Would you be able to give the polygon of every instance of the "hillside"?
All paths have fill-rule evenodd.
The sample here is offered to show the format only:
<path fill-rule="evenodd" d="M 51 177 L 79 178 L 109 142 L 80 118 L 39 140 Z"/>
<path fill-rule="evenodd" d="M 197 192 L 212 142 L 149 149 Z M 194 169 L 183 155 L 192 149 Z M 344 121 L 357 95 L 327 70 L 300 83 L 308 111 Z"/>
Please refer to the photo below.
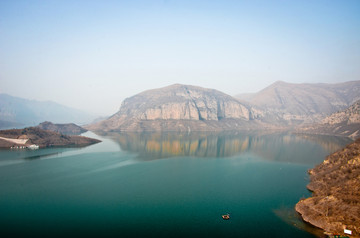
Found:
<path fill-rule="evenodd" d="M 59 133 L 41 129 L 36 127 L 30 127 L 22 129 L 0 130 L 0 148 L 9 148 L 13 146 L 29 146 L 34 144 L 39 146 L 40 148 L 58 146 L 84 146 L 100 142 L 99 140 L 81 136 L 73 136 L 63 135 Z"/>
<path fill-rule="evenodd" d="M 360 100 L 355 103 L 346 109 L 332 114 L 324 119 L 319 123 L 303 127 L 299 129 L 298 128 L 298 132 L 315 134 L 321 134 L 343 136 L 347 136 L 353 138 L 360 138 Z"/>
<path fill-rule="evenodd" d="M 331 115 L 325 118 L 322 122 L 324 124 L 335 125 L 341 123 L 351 124 L 355 124 L 360 123 L 360 100 L 359 100 L 353 104 L 348 108 L 339 112 L 334 113 Z"/>
<path fill-rule="evenodd" d="M 69 135 L 79 135 L 82 133 L 86 132 L 87 130 L 73 123 L 61 124 L 54 124 L 50 122 L 46 121 L 39 124 L 37 127 L 44 130 L 48 130 L 60 133 L 60 134 Z"/>
<path fill-rule="evenodd" d="M 96 116 L 75 109 L 64 106 L 54 102 L 48 101 L 41 101 L 29 100 L 4 94 L 0 94 L 0 128 L 4 129 L 9 128 L 17 127 L 34 126 L 44 121 L 51 121 L 57 123 L 69 123 L 84 124 L 88 123 L 93 120 Z"/>
<path fill-rule="evenodd" d="M 237 95 L 236 97 L 250 103 L 250 105 L 260 108 L 264 112 L 262 113 L 275 114 L 289 124 L 297 125 L 298 124 L 319 122 L 327 116 L 333 113 L 344 109 L 348 107 L 356 101 L 360 99 L 360 81 L 356 81 L 334 84 L 294 84 L 279 81 L 256 93 L 252 94 Z"/>
<path fill-rule="evenodd" d="M 187 85 L 176 84 L 167 87 L 146 91 L 124 100 L 118 112 L 106 120 L 85 127 L 90 130 L 111 131 L 191 131 L 220 130 L 246 129 L 259 127 L 261 112 L 240 102 L 236 99 L 228 95 L 216 90 Z"/>
<path fill-rule="evenodd" d="M 305 221 L 325 230 L 326 232 L 344 234 L 344 228 L 348 229 L 352 231 L 352 237 L 360 237 L 360 138 L 353 143 L 349 145 L 345 148 L 327 157 L 324 162 L 313 169 L 309 171 L 310 175 L 310 182 L 308 186 L 309 190 L 313 191 L 312 197 L 300 201 L 296 206 L 296 211 L 300 213 Z"/>

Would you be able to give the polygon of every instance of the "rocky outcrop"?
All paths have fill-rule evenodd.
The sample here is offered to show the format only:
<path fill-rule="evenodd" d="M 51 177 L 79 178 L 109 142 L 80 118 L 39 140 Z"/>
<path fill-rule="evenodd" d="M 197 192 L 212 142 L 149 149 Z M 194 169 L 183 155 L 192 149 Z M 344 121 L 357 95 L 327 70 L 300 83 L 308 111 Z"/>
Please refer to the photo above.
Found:
<path fill-rule="evenodd" d="M 309 171 L 310 175 L 310 183 L 307 188 L 313 192 L 313 196 L 309 198 L 300 201 L 295 207 L 297 212 L 299 212 L 305 221 L 324 230 L 329 233 L 335 233 L 344 234 L 344 228 L 352 231 L 352 237 L 360 237 L 360 138 L 358 140 L 339 151 L 331 155 L 321 164 Z"/>
<path fill-rule="evenodd" d="M 104 121 L 86 127 L 91 130 L 116 131 L 157 131 L 161 130 L 168 131 L 175 131 L 230 130 L 234 129 L 254 127 L 261 122 L 253 119 L 260 118 L 262 113 L 244 104 L 232 97 L 216 90 L 186 85 L 175 84 L 164 88 L 149 90 L 124 100 L 119 110 L 116 114 Z"/>
<path fill-rule="evenodd" d="M 48 130 L 60 133 L 60 134 L 69 135 L 79 135 L 87 131 L 87 130 L 73 123 L 61 124 L 54 124 L 50 122 L 46 121 L 41 123 L 37 126 L 37 127 L 44 130 Z"/>
<path fill-rule="evenodd" d="M 298 129 L 298 132 L 316 134 L 325 134 L 330 135 L 345 136 L 350 137 L 355 139 L 360 137 L 360 100 L 359 100 L 348 108 L 344 110 L 335 113 L 323 119 L 321 123 L 311 125 L 302 127 L 303 128 Z"/>
<path fill-rule="evenodd" d="M 344 110 L 334 113 L 331 115 L 322 120 L 322 124 L 326 124 L 333 125 L 342 123 L 351 124 L 359 124 L 360 122 L 360 100 L 356 102 L 348 108 Z"/>
<path fill-rule="evenodd" d="M 15 146 L 29 146 L 34 144 L 39 146 L 40 148 L 58 146 L 84 146 L 100 142 L 99 140 L 86 137 L 82 136 L 74 136 L 65 135 L 55 132 L 47 130 L 43 130 L 39 128 L 35 127 L 31 127 L 22 129 L 0 130 L 0 148 L 9 148 Z M 16 141 L 21 141 L 22 143 L 18 144 L 20 143 Z"/>
<path fill-rule="evenodd" d="M 327 116 L 333 113 L 344 109 L 348 107 L 356 101 L 360 99 L 360 81 L 356 81 L 336 84 L 293 84 L 279 81 L 273 84 L 257 93 L 253 94 L 237 95 L 236 97 L 246 101 L 260 109 L 266 114 L 278 116 L 274 118 L 273 123 L 280 119 L 285 123 L 289 125 L 298 125 L 304 123 L 318 123 Z"/>

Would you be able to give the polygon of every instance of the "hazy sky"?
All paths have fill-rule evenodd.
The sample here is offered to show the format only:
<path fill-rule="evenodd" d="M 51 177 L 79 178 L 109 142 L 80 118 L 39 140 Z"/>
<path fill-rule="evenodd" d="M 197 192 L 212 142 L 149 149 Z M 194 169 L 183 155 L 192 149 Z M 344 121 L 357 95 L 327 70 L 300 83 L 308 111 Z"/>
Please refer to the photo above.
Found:
<path fill-rule="evenodd" d="M 360 79 L 360 1 L 340 0 L 263 1 L 197 0 L 127 1 L 104 1 L 48 0 L 40 1 L 0 0 L 0 92 L 29 99 L 50 100 L 87 111 L 108 115 L 115 113 L 124 99 L 147 89 L 161 87 L 176 83 L 188 84 L 217 89 L 231 95 L 248 92 L 255 92 L 279 80 L 298 83 L 307 82 L 321 82 L 334 83 Z"/>

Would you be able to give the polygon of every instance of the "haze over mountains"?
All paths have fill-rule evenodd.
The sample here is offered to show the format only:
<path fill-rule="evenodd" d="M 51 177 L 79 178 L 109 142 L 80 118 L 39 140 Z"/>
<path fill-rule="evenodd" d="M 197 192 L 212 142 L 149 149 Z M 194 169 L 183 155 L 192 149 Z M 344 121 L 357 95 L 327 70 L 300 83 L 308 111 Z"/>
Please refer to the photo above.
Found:
<path fill-rule="evenodd" d="M 12 96 L 5 94 L 0 94 L 0 128 L 7 128 L 33 126 L 45 121 L 50 121 L 56 123 L 70 123 L 83 124 L 91 122 L 95 117 L 95 116 L 85 112 L 79 110 L 64 106 L 54 102 L 48 101 L 40 101 L 30 100 Z"/>
<path fill-rule="evenodd" d="M 157 89 L 148 90 L 128 98 L 123 101 L 119 110 L 112 116 L 101 121 L 88 125 L 87 129 L 106 132 L 113 131 L 204 131 L 249 130 L 299 128 L 311 128 L 310 132 L 318 134 L 333 134 L 356 137 L 360 136 L 358 118 L 360 113 L 356 101 L 360 100 L 360 81 L 356 81 L 334 84 L 293 84 L 278 81 L 255 94 L 238 95 L 233 97 L 217 90 L 188 85 L 177 84 Z M 50 121 L 56 123 L 72 123 L 83 124 L 92 121 L 95 116 L 52 102 L 40 102 L 13 97 L 5 94 L 0 94 L 0 126 L 4 128 L 8 127 L 33 126 L 45 121 Z M 337 129 L 340 122 L 343 129 Z M 317 127 L 313 127 L 316 123 Z"/>
<path fill-rule="evenodd" d="M 252 105 L 257 107 L 265 113 L 278 115 L 277 116 L 281 119 L 290 124 L 297 124 L 318 122 L 325 117 L 333 113 L 344 109 L 348 107 L 356 101 L 360 99 L 360 81 L 356 81 L 333 84 L 295 84 L 278 81 L 257 93 L 251 94 L 242 94 L 235 96 L 236 98 L 247 101 Z"/>
<path fill-rule="evenodd" d="M 245 98 L 240 95 L 235 98 L 216 90 L 187 85 L 178 84 L 158 89 L 149 90 L 124 100 L 119 111 L 109 118 L 96 124 L 90 125 L 87 129 L 102 131 L 188 131 L 223 130 L 274 129 L 298 126 L 307 123 L 319 122 L 332 113 L 345 109 L 360 98 L 360 80 L 337 84 L 291 84 L 283 82 L 277 82 L 255 94 L 247 94 Z"/>

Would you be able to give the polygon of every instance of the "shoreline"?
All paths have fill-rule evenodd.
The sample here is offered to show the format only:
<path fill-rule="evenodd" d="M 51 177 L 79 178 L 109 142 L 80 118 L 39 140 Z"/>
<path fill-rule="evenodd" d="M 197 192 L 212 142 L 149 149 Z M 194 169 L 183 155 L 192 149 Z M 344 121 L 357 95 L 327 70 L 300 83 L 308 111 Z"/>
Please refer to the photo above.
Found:
<path fill-rule="evenodd" d="M 350 235 L 345 233 L 345 229 L 351 231 L 351 237 L 360 237 L 360 147 L 360 138 L 344 148 L 330 155 L 319 165 L 309 171 L 310 177 L 310 183 L 306 186 L 312 193 L 311 197 L 301 200 L 296 204 L 295 209 L 301 216 L 304 221 L 323 230 L 325 235 L 338 234 L 346 236 Z"/>

